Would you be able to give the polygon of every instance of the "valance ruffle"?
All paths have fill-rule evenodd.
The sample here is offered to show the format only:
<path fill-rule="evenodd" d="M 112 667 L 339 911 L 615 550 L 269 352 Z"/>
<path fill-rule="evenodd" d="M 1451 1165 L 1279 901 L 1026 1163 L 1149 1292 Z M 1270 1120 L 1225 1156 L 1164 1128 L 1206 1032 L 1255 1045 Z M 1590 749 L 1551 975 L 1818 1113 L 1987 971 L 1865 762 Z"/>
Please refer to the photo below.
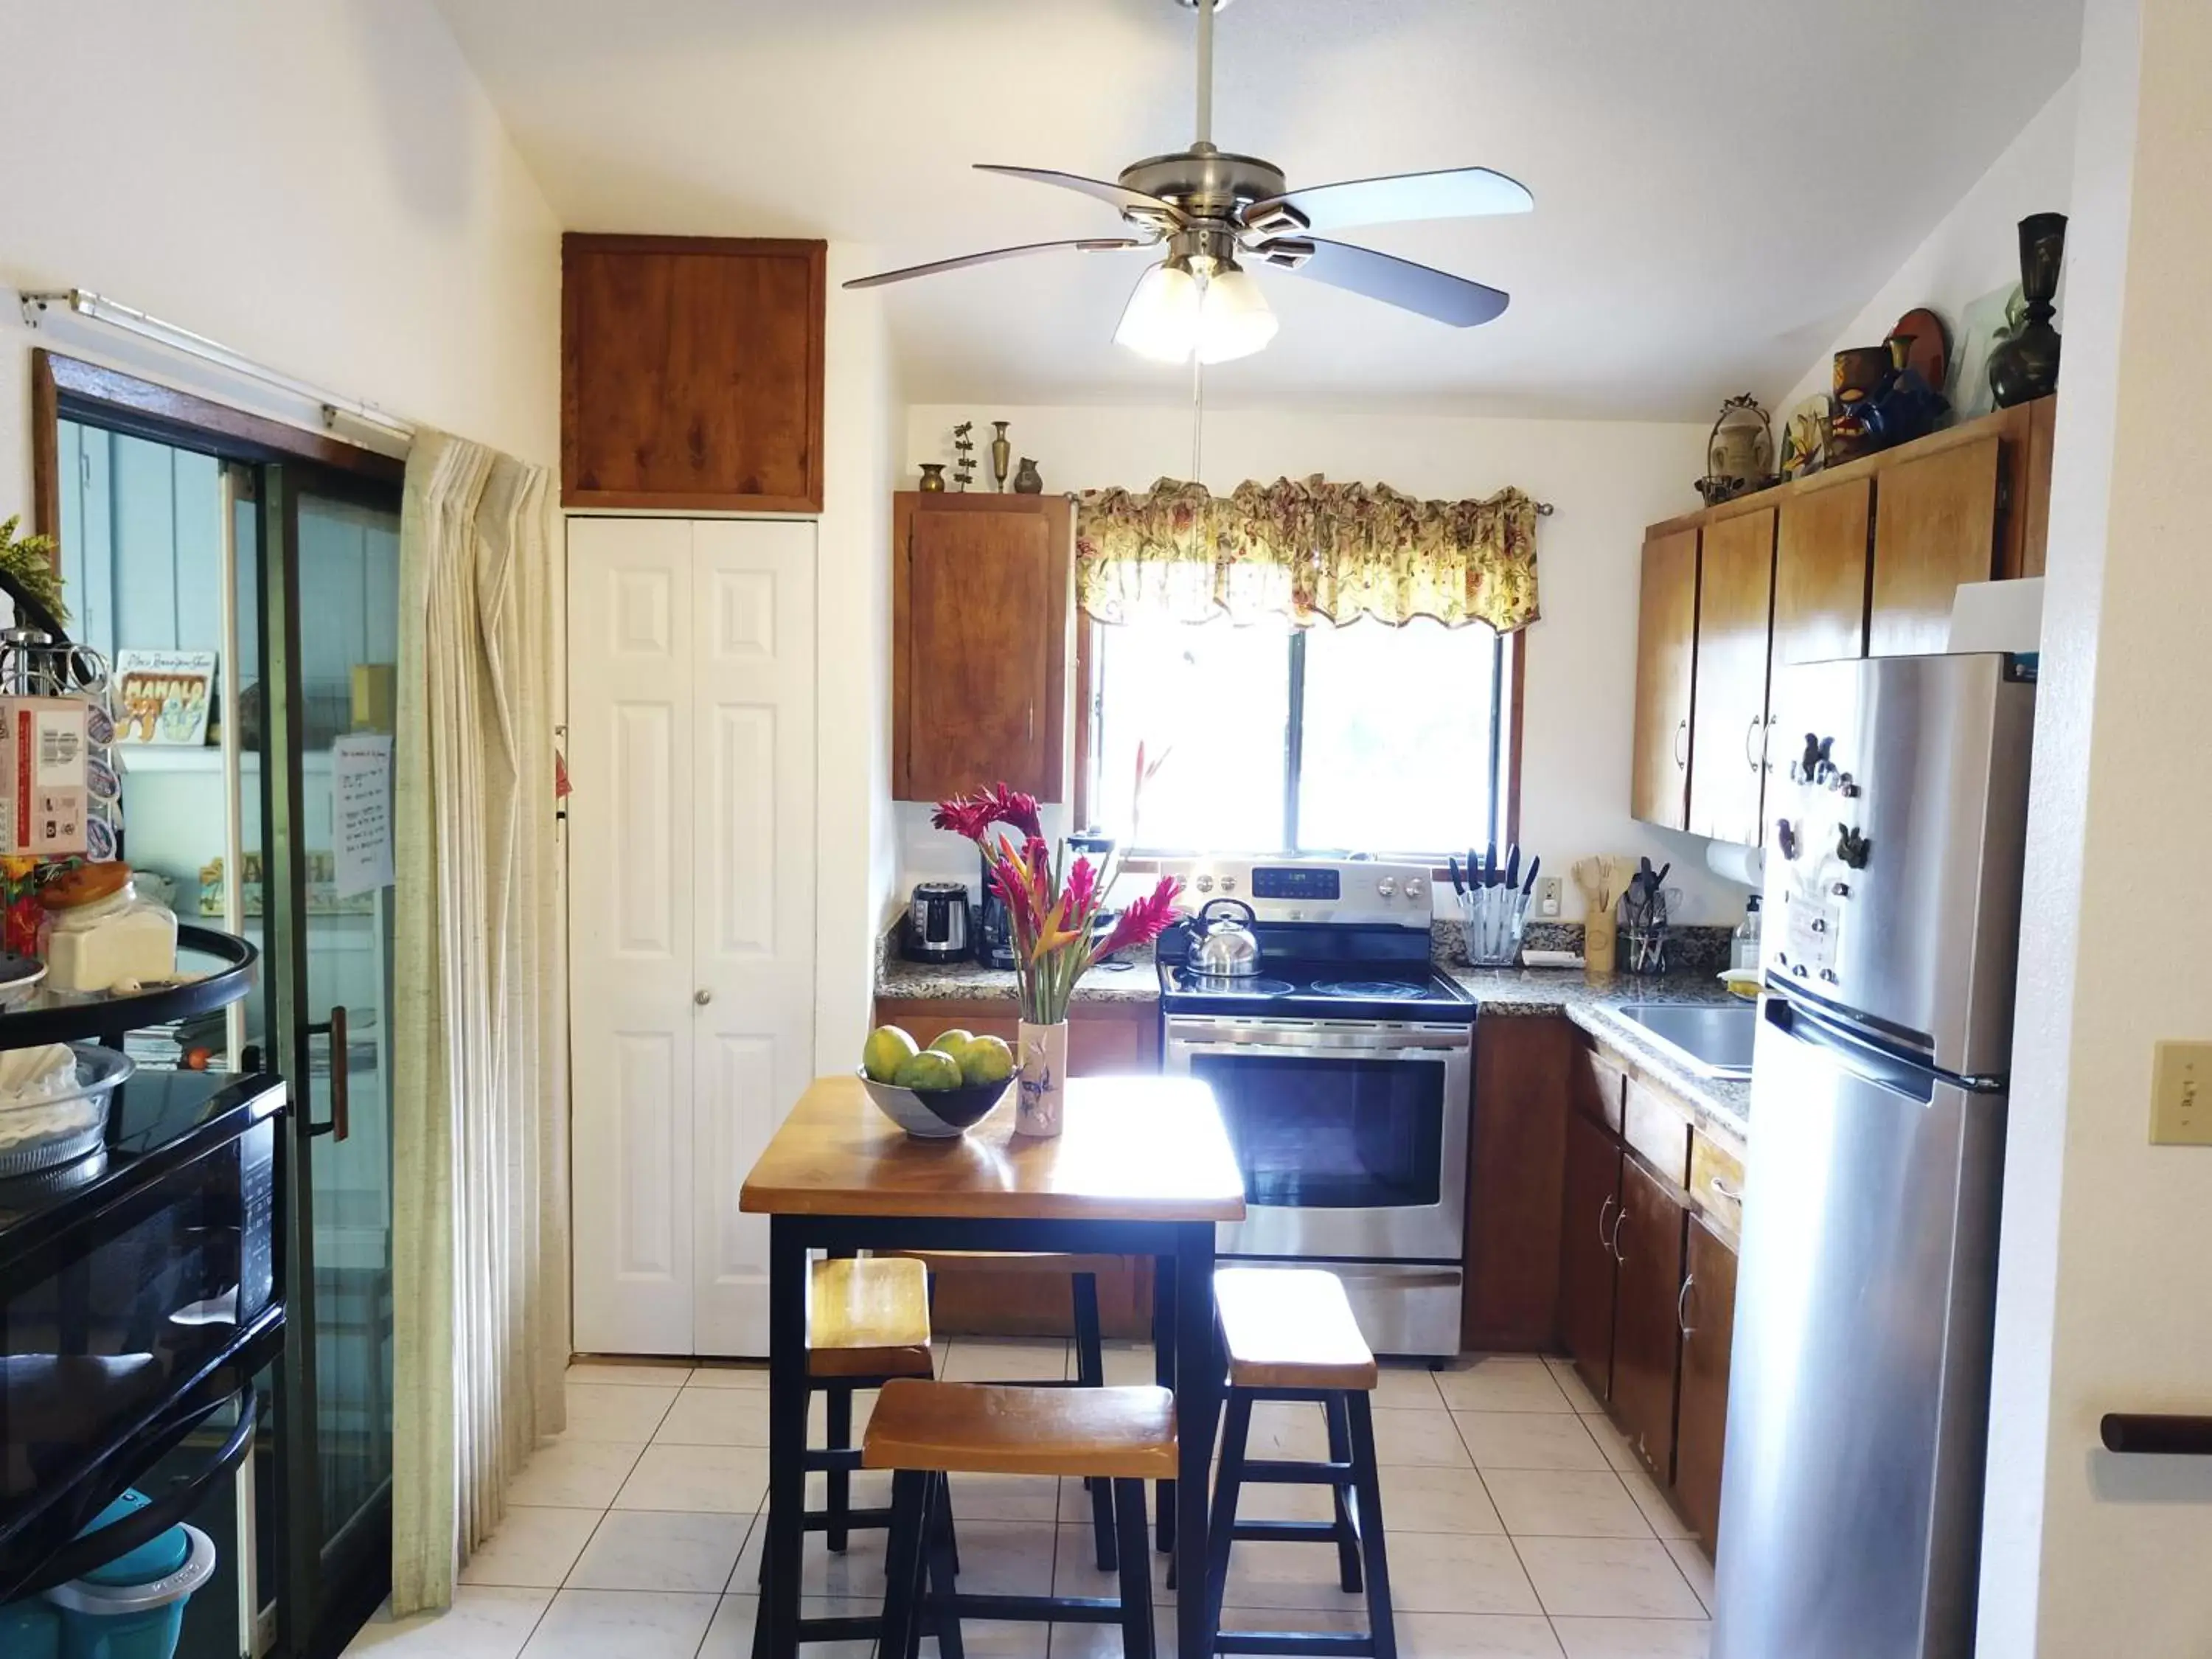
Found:
<path fill-rule="evenodd" d="M 1109 623 L 1152 618 L 1196 623 L 1224 612 L 1238 623 L 1279 614 L 1301 627 L 1320 619 L 1343 623 L 1365 615 L 1394 624 L 1427 616 L 1451 627 L 1480 621 L 1504 633 L 1538 619 L 1534 501 L 1512 488 L 1482 501 L 1417 501 L 1383 486 L 1330 483 L 1317 475 L 1304 481 L 1245 482 L 1227 498 L 1215 498 L 1200 484 L 1163 478 L 1143 495 L 1116 489 L 1085 492 L 1078 507 L 1077 561 L 1079 602 L 1094 619 Z"/>

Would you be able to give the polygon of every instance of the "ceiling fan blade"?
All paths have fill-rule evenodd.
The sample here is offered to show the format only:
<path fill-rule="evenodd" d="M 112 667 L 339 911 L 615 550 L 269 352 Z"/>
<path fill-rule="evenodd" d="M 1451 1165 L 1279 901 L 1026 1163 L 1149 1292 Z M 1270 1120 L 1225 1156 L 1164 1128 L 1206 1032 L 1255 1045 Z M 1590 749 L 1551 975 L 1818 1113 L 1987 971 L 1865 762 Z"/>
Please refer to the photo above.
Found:
<path fill-rule="evenodd" d="M 1085 251 L 1120 251 L 1153 245 L 1146 240 L 1135 238 L 1098 238 L 1042 242 L 1001 248 L 894 270 L 847 281 L 842 286 L 848 289 L 870 288 L 995 261 L 1062 249 Z"/>
<path fill-rule="evenodd" d="M 1469 327 L 1492 321 L 1506 309 L 1510 297 L 1504 292 L 1438 270 L 1360 246 L 1315 239 L 1277 239 L 1255 251 L 1264 263 L 1460 327 Z"/>
<path fill-rule="evenodd" d="M 1242 216 L 1246 228 L 1261 234 L 1278 235 L 1392 222 L 1521 213 L 1533 209 L 1533 195 L 1517 181 L 1488 168 L 1474 167 L 1329 184 L 1289 192 L 1250 204 Z"/>
<path fill-rule="evenodd" d="M 1147 219 L 1161 219 L 1179 226 L 1187 217 L 1181 210 L 1164 198 L 1107 181 L 1093 179 L 1064 172 L 993 164 L 975 164 L 977 169 L 1080 191 L 1106 202 L 1125 213 L 1133 212 Z"/>

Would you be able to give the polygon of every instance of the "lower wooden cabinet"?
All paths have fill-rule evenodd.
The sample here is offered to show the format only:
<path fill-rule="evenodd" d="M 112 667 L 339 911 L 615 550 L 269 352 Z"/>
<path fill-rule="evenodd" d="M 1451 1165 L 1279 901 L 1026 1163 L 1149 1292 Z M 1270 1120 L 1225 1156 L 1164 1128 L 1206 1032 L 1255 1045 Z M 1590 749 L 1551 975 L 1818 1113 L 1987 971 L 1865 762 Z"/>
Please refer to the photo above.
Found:
<path fill-rule="evenodd" d="M 1690 1219 L 1686 1249 L 1686 1288 L 1682 1296 L 1682 1336 L 1674 1486 L 1677 1504 L 1710 1554 L 1717 1551 L 1737 1261 L 1736 1250 L 1701 1215 Z"/>
<path fill-rule="evenodd" d="M 1686 1207 L 1635 1158 L 1625 1158 L 1621 1173 L 1620 1218 L 1616 1232 L 1617 1290 L 1614 1318 L 1611 1403 L 1617 1419 L 1639 1458 L 1662 1485 L 1674 1474 L 1675 1395 L 1680 1346 L 1677 1306 L 1682 1283 Z"/>
<path fill-rule="evenodd" d="M 1622 1153 L 1609 1131 L 1578 1112 L 1568 1116 L 1559 1284 L 1559 1330 L 1561 1340 L 1583 1382 L 1601 1401 L 1613 1395 L 1617 1261 L 1613 1252 L 1613 1230 L 1620 1222 Z"/>
<path fill-rule="evenodd" d="M 1073 1330 L 1073 1307 L 1067 1279 L 1030 1273 L 1002 1273 L 981 1270 L 941 1276 L 933 1299 L 933 1326 L 939 1334 L 1066 1336 Z M 1156 1071 L 1159 1065 L 1159 1023 L 1157 1002 L 1076 1003 L 1070 1011 L 1069 1072 L 1072 1078 Z M 1019 1021 L 1009 1005 L 1002 1000 L 878 998 L 874 1022 L 898 1024 L 925 1046 L 940 1033 L 957 1027 L 1015 1043 Z M 1150 1261 L 1132 1259 L 1121 1271 L 1099 1276 L 1101 1325 L 1109 1336 L 1138 1339 L 1150 1334 L 1152 1269 Z"/>

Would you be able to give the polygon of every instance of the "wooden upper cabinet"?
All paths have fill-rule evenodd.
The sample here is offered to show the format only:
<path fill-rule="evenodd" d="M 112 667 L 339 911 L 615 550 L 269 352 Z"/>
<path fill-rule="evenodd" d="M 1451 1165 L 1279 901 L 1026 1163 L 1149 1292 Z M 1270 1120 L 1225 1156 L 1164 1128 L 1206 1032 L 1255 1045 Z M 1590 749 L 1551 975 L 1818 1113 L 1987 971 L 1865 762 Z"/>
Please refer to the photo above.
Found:
<path fill-rule="evenodd" d="M 1642 553 L 1631 814 L 1639 819 L 1677 830 L 1688 828 L 1692 704 L 1697 644 L 1699 575 L 1698 532 L 1693 527 L 1647 539 Z"/>
<path fill-rule="evenodd" d="M 1683 1322 L 1674 1476 L 1675 1499 L 1710 1555 L 1717 1549 L 1738 1256 L 1729 1243 L 1704 1219 L 1693 1217 L 1688 1230 L 1686 1269 L 1690 1287 L 1681 1296 Z"/>
<path fill-rule="evenodd" d="M 933 800 L 1000 781 L 1050 802 L 1063 799 L 1068 603 L 1073 567 L 1073 507 L 1065 496 L 902 492 L 895 496 L 893 592 L 893 794 L 897 799 Z"/>
<path fill-rule="evenodd" d="M 1868 653 L 1875 656 L 1942 653 L 1946 648 L 1954 598 L 1959 584 L 1991 580 L 1996 573 L 2001 443 L 1994 434 L 1900 462 L 1881 471 L 1877 483 Z"/>
<path fill-rule="evenodd" d="M 1644 1462 L 1662 1483 L 1673 1480 L 1679 1333 L 1677 1320 L 1683 1275 L 1686 1211 L 1668 1189 L 1632 1158 L 1623 1161 L 1620 1202 L 1622 1218 L 1617 1232 L 1618 1291 L 1613 1338 L 1612 1402 L 1620 1425 Z"/>
<path fill-rule="evenodd" d="M 579 507 L 811 513 L 823 509 L 825 242 L 570 234 L 562 243 L 562 504 Z"/>
<path fill-rule="evenodd" d="M 1708 524 L 1704 530 L 1697 623 L 1688 826 L 1692 832 L 1724 841 L 1758 844 L 1763 793 L 1770 639 L 1774 579 L 1776 512 L 1767 508 Z"/>
<path fill-rule="evenodd" d="M 1858 657 L 1865 655 L 1869 544 L 1872 512 L 1872 484 L 1863 476 L 1790 497 L 1778 507 L 1772 637 L 1773 666 Z"/>

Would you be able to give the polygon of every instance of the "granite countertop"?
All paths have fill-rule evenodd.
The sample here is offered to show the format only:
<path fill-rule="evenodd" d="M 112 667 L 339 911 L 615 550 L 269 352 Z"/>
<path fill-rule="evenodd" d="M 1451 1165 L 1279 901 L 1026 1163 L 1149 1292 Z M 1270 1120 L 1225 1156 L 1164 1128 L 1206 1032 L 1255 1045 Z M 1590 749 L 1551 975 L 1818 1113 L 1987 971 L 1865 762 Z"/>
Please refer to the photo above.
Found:
<path fill-rule="evenodd" d="M 969 960 L 949 963 L 928 963 L 905 960 L 892 948 L 885 950 L 878 963 L 875 994 L 883 999 L 922 1000 L 1016 1000 L 1015 976 L 1012 970 L 988 968 Z M 1158 987 L 1152 951 L 1148 948 L 1130 951 L 1094 967 L 1074 986 L 1071 1000 L 1074 1004 L 1158 1002 Z"/>

